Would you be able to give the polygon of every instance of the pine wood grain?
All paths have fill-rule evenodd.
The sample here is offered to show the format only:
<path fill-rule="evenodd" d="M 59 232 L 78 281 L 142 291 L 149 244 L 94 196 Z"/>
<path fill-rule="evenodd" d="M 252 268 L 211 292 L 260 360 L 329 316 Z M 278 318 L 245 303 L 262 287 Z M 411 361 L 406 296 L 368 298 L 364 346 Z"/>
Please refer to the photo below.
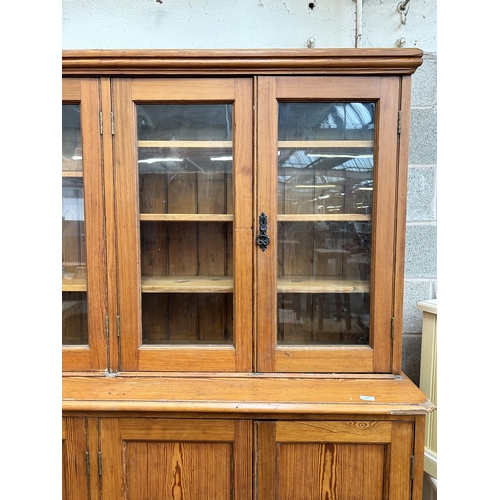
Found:
<path fill-rule="evenodd" d="M 337 415 L 343 413 L 374 415 L 385 415 L 424 414 L 433 410 L 434 406 L 418 388 L 408 379 L 403 377 L 397 378 L 347 378 L 327 376 L 309 378 L 305 375 L 294 377 L 273 377 L 270 373 L 260 377 L 250 376 L 226 377 L 209 373 L 204 377 L 200 376 L 182 377 L 171 376 L 155 377 L 144 376 L 140 377 L 64 377 L 62 386 L 63 410 L 91 410 L 132 411 L 141 408 L 145 411 L 216 412 L 240 414 L 248 412 L 282 414 L 298 412 L 310 414 L 316 413 Z M 203 348 L 199 350 L 203 356 Z"/>

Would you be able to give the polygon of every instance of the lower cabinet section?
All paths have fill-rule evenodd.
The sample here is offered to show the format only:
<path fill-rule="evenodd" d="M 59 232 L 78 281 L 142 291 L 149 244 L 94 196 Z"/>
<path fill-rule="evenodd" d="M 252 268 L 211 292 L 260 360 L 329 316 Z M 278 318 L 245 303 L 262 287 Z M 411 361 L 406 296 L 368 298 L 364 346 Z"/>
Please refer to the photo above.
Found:
<path fill-rule="evenodd" d="M 63 417 L 63 499 L 187 500 L 410 500 L 415 492 L 421 491 L 421 484 L 414 485 L 413 476 L 416 420 L 422 416 L 379 419 L 299 420 L 267 420 L 204 418 L 97 417 Z"/>

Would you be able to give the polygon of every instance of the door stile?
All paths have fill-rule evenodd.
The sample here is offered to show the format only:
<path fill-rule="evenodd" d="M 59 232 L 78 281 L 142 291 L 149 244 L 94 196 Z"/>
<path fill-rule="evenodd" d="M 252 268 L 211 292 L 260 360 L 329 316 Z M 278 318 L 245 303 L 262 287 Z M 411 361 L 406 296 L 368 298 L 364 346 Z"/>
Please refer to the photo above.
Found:
<path fill-rule="evenodd" d="M 104 178 L 106 252 L 107 309 L 108 323 L 107 332 L 108 354 L 108 371 L 117 373 L 119 364 L 118 355 L 119 346 L 118 329 L 118 309 L 116 235 L 115 192 L 115 179 L 113 157 L 113 119 L 111 87 L 111 78 L 101 78 L 102 131 Z"/>
<path fill-rule="evenodd" d="M 135 133 L 136 121 L 131 95 L 132 81 L 128 79 L 117 79 L 112 82 L 114 125 L 114 155 L 116 186 L 116 233 L 118 264 L 118 314 L 120 318 L 120 353 L 119 370 L 137 371 L 139 367 L 139 351 L 141 335 L 140 310 L 141 305 L 140 288 L 141 279 L 140 266 L 140 254 L 138 232 L 139 217 L 138 208 L 138 182 Z"/>
<path fill-rule="evenodd" d="M 257 161 L 256 170 L 257 184 L 254 238 L 259 236 L 260 216 L 267 217 L 267 223 L 264 219 L 263 227 L 267 225 L 267 234 L 269 238 L 269 244 L 264 250 L 255 245 L 256 261 L 256 288 L 257 292 L 256 301 L 257 329 L 256 333 L 257 341 L 257 371 L 264 372 L 273 372 L 275 368 L 274 354 L 276 349 L 277 327 L 277 277 L 276 273 L 277 261 L 277 196 L 276 183 L 278 138 L 277 134 L 278 112 L 278 104 L 276 98 L 276 77 L 258 77 L 257 124 Z"/>
<path fill-rule="evenodd" d="M 401 80 L 400 121 L 401 119 L 398 149 L 397 201 L 396 252 L 394 265 L 395 271 L 395 278 L 394 295 L 395 299 L 394 310 L 394 333 L 392 368 L 393 373 L 401 373 L 402 367 L 402 344 L 403 310 L 404 278 L 406 218 L 407 192 L 408 164 L 408 152 L 410 117 L 411 89 L 411 77 L 405 75 Z"/>
<path fill-rule="evenodd" d="M 373 300 L 371 304 L 371 313 L 372 319 L 371 326 L 373 334 L 372 345 L 374 354 L 373 363 L 373 372 L 391 373 L 392 347 L 392 324 L 391 319 L 393 311 L 392 301 L 394 286 L 394 260 L 395 244 L 397 161 L 398 137 L 398 100 L 393 98 L 399 94 L 399 77 L 394 77 L 381 78 L 380 98 L 379 96 L 375 141 L 378 150 L 376 154 L 374 188 L 374 214 L 372 264 Z"/>
<path fill-rule="evenodd" d="M 233 186 L 234 212 L 234 287 L 233 299 L 235 336 L 234 342 L 236 351 L 235 371 L 248 372 L 253 370 L 252 337 L 253 327 L 252 323 L 253 301 L 252 279 L 253 275 L 252 251 L 253 243 L 253 221 L 252 212 L 253 190 L 253 149 L 252 145 L 253 133 L 252 95 L 253 91 L 252 80 L 248 79 L 235 79 L 234 121 L 238 125 L 234 127 L 234 165 L 235 173 Z"/>

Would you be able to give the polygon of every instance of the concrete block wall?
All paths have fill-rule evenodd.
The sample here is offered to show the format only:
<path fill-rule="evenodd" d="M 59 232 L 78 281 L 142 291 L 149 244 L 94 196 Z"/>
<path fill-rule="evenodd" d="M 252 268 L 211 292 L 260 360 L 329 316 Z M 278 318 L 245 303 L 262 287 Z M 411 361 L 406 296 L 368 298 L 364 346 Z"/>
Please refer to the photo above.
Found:
<path fill-rule="evenodd" d="M 417 385 L 420 377 L 420 362 L 422 319 L 422 312 L 415 307 L 419 301 L 437 298 L 437 53 L 425 53 L 423 65 L 416 71 L 412 80 L 412 95 L 410 125 L 409 159 L 405 267 L 405 277 L 403 319 L 403 370 Z"/>
<path fill-rule="evenodd" d="M 62 0 L 62 49 L 104 49 L 261 48 L 305 48 L 309 39 L 314 39 L 314 47 L 356 47 L 356 2 L 351 0 L 167 0 Z M 437 0 L 409 0 L 405 24 L 396 8 L 401 0 L 362 0 L 361 5 L 361 35 L 358 44 L 363 47 L 418 47 L 424 51 L 424 63 L 414 74 L 412 82 L 407 219 L 407 233 L 403 321 L 403 370 L 415 383 L 419 383 L 422 313 L 415 308 L 418 301 L 437 298 L 437 244 L 436 182 L 437 174 L 436 132 L 437 112 L 436 94 L 437 56 Z"/>

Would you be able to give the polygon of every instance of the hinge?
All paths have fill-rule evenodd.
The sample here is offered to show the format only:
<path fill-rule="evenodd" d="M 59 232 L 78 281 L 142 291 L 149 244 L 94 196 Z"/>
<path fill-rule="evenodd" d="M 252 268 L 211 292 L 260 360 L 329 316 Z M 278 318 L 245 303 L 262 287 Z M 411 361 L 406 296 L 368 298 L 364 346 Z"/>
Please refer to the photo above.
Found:
<path fill-rule="evenodd" d="M 115 113 L 111 112 L 111 132 L 113 136 L 114 134 L 114 114 Z"/>
<path fill-rule="evenodd" d="M 99 451 L 98 454 L 98 475 L 101 476 L 102 476 L 102 460 L 101 451 Z"/>
<path fill-rule="evenodd" d="M 103 132 L 103 117 L 102 112 L 99 112 L 100 129 L 100 133 L 102 136 Z"/>
<path fill-rule="evenodd" d="M 121 316 L 117 315 L 117 337 L 120 337 L 120 317 Z"/>
<path fill-rule="evenodd" d="M 105 322 L 106 333 L 106 337 L 109 337 L 109 317 L 110 316 L 106 315 Z"/>
<path fill-rule="evenodd" d="M 397 133 L 400 134 L 401 132 L 402 112 L 400 109 L 398 112 L 398 124 Z"/>
<path fill-rule="evenodd" d="M 90 456 L 88 451 L 86 451 L 86 475 L 89 476 L 90 474 Z"/>
<path fill-rule="evenodd" d="M 393 341 L 394 337 L 394 317 L 391 317 L 391 338 Z"/>
<path fill-rule="evenodd" d="M 412 480 L 414 479 L 414 475 L 415 459 L 414 455 L 411 455 L 410 460 L 410 480 Z"/>

